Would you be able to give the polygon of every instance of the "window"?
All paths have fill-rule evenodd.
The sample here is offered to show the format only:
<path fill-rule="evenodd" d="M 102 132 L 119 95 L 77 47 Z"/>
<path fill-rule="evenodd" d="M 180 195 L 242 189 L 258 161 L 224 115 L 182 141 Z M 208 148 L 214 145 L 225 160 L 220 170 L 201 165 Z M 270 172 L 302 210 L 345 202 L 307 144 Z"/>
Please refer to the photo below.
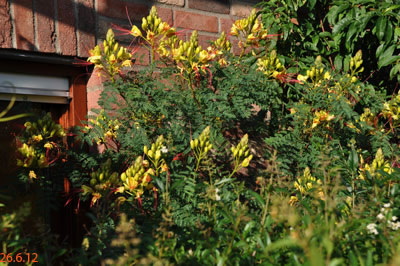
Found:
<path fill-rule="evenodd" d="M 55 120 L 66 128 L 76 125 L 81 125 L 86 118 L 87 110 L 86 82 L 88 77 L 86 68 L 77 66 L 73 64 L 74 58 L 67 58 L 50 56 L 15 54 L 11 53 L 6 56 L 0 53 L 0 100 L 5 100 L 10 99 L 13 92 L 16 94 L 18 102 L 34 102 L 36 107 L 51 112 Z"/>

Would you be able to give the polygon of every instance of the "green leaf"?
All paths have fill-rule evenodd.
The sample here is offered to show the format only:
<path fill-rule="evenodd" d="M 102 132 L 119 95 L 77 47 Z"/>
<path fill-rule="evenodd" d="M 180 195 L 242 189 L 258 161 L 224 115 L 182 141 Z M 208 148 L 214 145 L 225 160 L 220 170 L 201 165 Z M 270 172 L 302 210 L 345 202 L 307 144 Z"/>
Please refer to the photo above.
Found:
<path fill-rule="evenodd" d="M 250 195 L 254 197 L 261 206 L 265 205 L 265 201 L 264 200 L 259 194 L 255 192 L 250 190 L 249 193 L 252 194 Z"/>
<path fill-rule="evenodd" d="M 361 36 L 363 37 L 367 32 L 365 29 L 365 28 L 368 24 L 368 23 L 372 17 L 376 16 L 376 12 L 374 10 L 373 12 L 369 12 L 359 18 L 360 23 L 359 24 L 359 32 L 361 32 Z"/>
<path fill-rule="evenodd" d="M 366 264 L 364 265 L 369 266 L 373 266 L 373 251 L 370 249 L 369 248 L 367 255 Z"/>
<path fill-rule="evenodd" d="M 346 57 L 345 58 L 343 64 L 344 65 L 343 68 L 345 72 L 349 71 L 350 63 L 350 58 L 352 57 L 348 56 Z"/>
<path fill-rule="evenodd" d="M 312 10 L 314 7 L 316 3 L 316 0 L 309 0 L 307 1 L 309 5 L 309 9 Z"/>
<path fill-rule="evenodd" d="M 378 62 L 378 68 L 382 68 L 383 67 L 391 64 L 397 60 L 400 59 L 400 56 L 393 56 L 393 54 L 395 47 L 396 46 L 392 45 L 385 51 L 379 59 Z"/>
<path fill-rule="evenodd" d="M 353 266 L 358 266 L 359 264 L 356 256 L 352 250 L 351 249 L 349 253 L 350 265 Z"/>
<path fill-rule="evenodd" d="M 234 181 L 236 179 L 230 178 L 224 178 L 215 183 L 215 186 L 217 186 L 225 183 Z"/>
<path fill-rule="evenodd" d="M 383 13 L 387 13 L 395 9 L 400 8 L 400 5 L 391 5 L 391 6 L 383 11 Z"/>
<path fill-rule="evenodd" d="M 349 50 L 353 47 L 349 47 L 353 44 L 352 39 L 353 35 L 358 31 L 358 23 L 352 23 L 349 28 L 347 32 L 346 39 L 346 40 L 345 44 L 347 49 Z"/>
<path fill-rule="evenodd" d="M 383 50 L 385 46 L 385 43 L 382 43 L 376 50 L 376 57 L 379 58 L 384 50 Z"/>
<path fill-rule="evenodd" d="M 400 62 L 396 62 L 398 63 L 391 69 L 390 74 L 390 79 L 391 79 L 398 73 L 400 73 Z"/>
<path fill-rule="evenodd" d="M 350 168 L 352 172 L 357 172 L 358 167 L 359 163 L 358 156 L 357 152 L 353 149 L 352 149 L 349 155 L 348 160 L 349 164 L 349 168 Z"/>
<path fill-rule="evenodd" d="M 341 258 L 334 258 L 336 259 L 332 259 L 329 265 L 330 266 L 336 266 L 343 265 L 344 263 L 343 259 Z"/>
<path fill-rule="evenodd" d="M 385 31 L 385 37 L 384 35 L 385 41 L 386 43 L 390 43 L 392 41 L 393 33 L 393 26 L 390 20 L 389 22 L 388 20 Z"/>
<path fill-rule="evenodd" d="M 330 37 L 333 35 L 329 32 L 325 31 L 326 32 L 321 32 L 319 33 L 319 37 L 322 38 Z"/>
<path fill-rule="evenodd" d="M 343 57 L 339 55 L 338 54 L 335 58 L 334 63 L 335 68 L 338 70 L 342 69 L 343 65 Z"/>
<path fill-rule="evenodd" d="M 339 6 L 332 6 L 329 11 L 327 15 L 328 22 L 332 25 L 335 24 L 336 20 L 336 19 L 340 13 L 349 7 L 350 7 L 350 3 L 346 1 L 345 3 L 341 2 Z"/>
<path fill-rule="evenodd" d="M 387 18 L 383 16 L 382 16 L 378 18 L 376 25 L 376 30 L 375 34 L 380 41 L 382 40 L 385 34 L 385 31 L 387 22 Z"/>
<path fill-rule="evenodd" d="M 344 28 L 348 26 L 350 23 L 354 21 L 354 18 L 349 16 L 346 17 L 338 22 L 333 28 L 332 30 L 332 34 L 335 35 L 338 33 L 342 32 Z"/>

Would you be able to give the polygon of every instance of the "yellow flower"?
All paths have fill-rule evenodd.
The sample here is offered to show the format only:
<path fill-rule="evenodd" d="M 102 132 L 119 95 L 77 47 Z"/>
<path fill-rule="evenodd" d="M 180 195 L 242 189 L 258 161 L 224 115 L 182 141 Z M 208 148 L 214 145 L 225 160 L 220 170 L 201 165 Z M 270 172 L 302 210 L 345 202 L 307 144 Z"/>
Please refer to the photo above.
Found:
<path fill-rule="evenodd" d="M 43 140 L 43 139 L 42 135 L 35 135 L 32 137 L 33 141 L 38 142 L 42 140 Z"/>
<path fill-rule="evenodd" d="M 383 152 L 381 148 L 379 148 L 376 154 L 374 159 L 370 165 L 366 163 L 364 166 L 364 161 L 361 155 L 360 160 L 359 177 L 360 179 L 365 180 L 365 174 L 367 170 L 371 176 L 375 178 L 379 178 L 382 176 L 381 175 L 378 170 L 382 170 L 390 175 L 393 171 L 393 169 L 388 161 L 387 162 L 384 158 Z"/>
<path fill-rule="evenodd" d="M 161 174 L 163 172 L 167 172 L 168 171 L 168 167 L 166 163 L 164 163 L 161 167 Z"/>
<path fill-rule="evenodd" d="M 137 26 L 134 25 L 131 30 L 131 35 L 135 36 L 133 37 L 138 37 L 138 36 L 142 37 L 142 34 L 140 30 Z"/>
<path fill-rule="evenodd" d="M 222 66 L 223 66 L 227 65 L 227 63 L 225 59 L 223 58 L 222 58 L 218 60 L 218 63 Z"/>
<path fill-rule="evenodd" d="M 51 149 L 53 148 L 53 144 L 49 142 L 45 143 L 47 144 L 44 144 L 44 148 Z"/>
<path fill-rule="evenodd" d="M 314 128 L 322 122 L 326 121 L 328 122 L 334 119 L 334 115 L 329 115 L 329 113 L 323 110 L 321 111 L 317 111 L 315 112 L 315 116 L 313 120 L 312 128 Z"/>
<path fill-rule="evenodd" d="M 289 201 L 289 205 L 293 206 L 293 205 L 299 201 L 297 196 L 291 196 Z"/>
<path fill-rule="evenodd" d="M 325 72 L 324 75 L 324 79 L 328 80 L 331 79 L 331 76 L 329 72 Z"/>
<path fill-rule="evenodd" d="M 128 67 L 132 66 L 132 61 L 129 59 L 130 60 L 126 60 L 122 62 L 121 66 L 124 67 Z"/>
<path fill-rule="evenodd" d="M 37 179 L 36 173 L 32 170 L 29 172 L 29 178 L 32 179 Z"/>
<path fill-rule="evenodd" d="M 204 64 L 208 62 L 209 60 L 209 54 L 206 50 L 202 50 L 199 54 L 199 59 L 200 63 L 203 63 Z"/>
<path fill-rule="evenodd" d="M 297 76 L 297 80 L 301 82 L 299 83 L 305 83 L 303 82 L 307 81 L 308 77 L 307 75 L 304 76 L 300 74 Z"/>
<path fill-rule="evenodd" d="M 231 30 L 230 34 L 233 36 L 238 36 L 238 29 L 235 24 L 233 24 Z"/>

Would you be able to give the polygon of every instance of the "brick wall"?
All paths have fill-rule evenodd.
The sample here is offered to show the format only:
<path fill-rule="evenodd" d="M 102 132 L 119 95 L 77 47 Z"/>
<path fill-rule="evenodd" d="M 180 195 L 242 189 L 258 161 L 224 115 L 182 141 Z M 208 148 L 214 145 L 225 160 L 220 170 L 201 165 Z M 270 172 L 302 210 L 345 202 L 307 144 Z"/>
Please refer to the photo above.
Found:
<path fill-rule="evenodd" d="M 92 47 L 104 39 L 107 29 L 113 24 L 130 29 L 130 23 L 140 26 L 142 17 L 147 15 L 152 5 L 156 5 L 161 18 L 180 30 L 185 30 L 186 37 L 190 35 L 192 30 L 199 30 L 199 42 L 202 46 L 206 45 L 208 40 L 215 39 L 222 31 L 229 32 L 232 22 L 238 18 L 249 14 L 255 3 L 260 2 L 256 0 L 133 0 L 0 0 L 0 48 L 7 48 L 85 58 Z M 99 93 L 101 88 L 99 80 L 94 75 L 88 83 L 88 108 L 96 107 Z M 143 60 L 140 64 L 148 64 L 150 59 L 147 50 L 143 48 L 137 53 Z M 130 39 L 120 35 L 119 41 L 128 43 Z"/>

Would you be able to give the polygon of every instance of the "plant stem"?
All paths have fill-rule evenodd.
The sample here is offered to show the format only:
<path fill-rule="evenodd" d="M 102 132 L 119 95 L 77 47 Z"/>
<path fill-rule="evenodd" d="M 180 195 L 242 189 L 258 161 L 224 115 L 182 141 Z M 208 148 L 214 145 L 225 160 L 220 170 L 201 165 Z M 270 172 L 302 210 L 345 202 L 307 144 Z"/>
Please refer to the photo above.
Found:
<path fill-rule="evenodd" d="M 191 90 L 192 96 L 192 97 L 195 101 L 197 105 L 200 112 L 200 114 L 202 110 L 201 109 L 201 105 L 199 101 L 196 96 L 195 91 L 193 87 L 192 82 L 191 73 L 189 73 L 188 84 L 189 89 Z"/>

